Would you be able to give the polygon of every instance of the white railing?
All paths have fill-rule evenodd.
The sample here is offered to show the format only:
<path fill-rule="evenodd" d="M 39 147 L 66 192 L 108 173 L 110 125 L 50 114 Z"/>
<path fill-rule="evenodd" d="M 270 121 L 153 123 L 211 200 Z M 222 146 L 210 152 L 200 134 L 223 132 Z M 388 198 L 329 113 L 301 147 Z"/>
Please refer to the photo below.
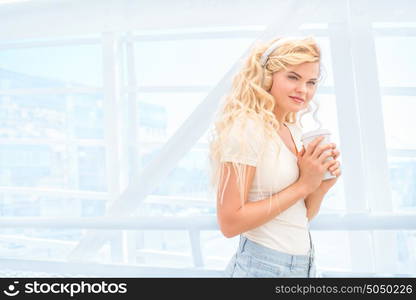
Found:
<path fill-rule="evenodd" d="M 191 254 L 194 266 L 186 269 L 194 276 L 220 276 L 220 270 L 211 270 L 204 268 L 201 246 L 200 231 L 214 231 L 219 230 L 216 217 L 212 216 L 200 216 L 178 217 L 173 216 L 159 217 L 144 217 L 140 216 L 124 217 L 63 218 L 25 217 L 18 218 L 16 217 L 0 218 L 0 225 L 1 229 L 12 228 L 39 228 L 112 230 L 113 234 L 115 230 L 181 230 L 188 231 L 192 250 Z M 384 214 L 358 213 L 360 214 L 322 214 L 311 222 L 311 230 L 325 231 L 332 230 L 342 231 L 371 230 L 416 230 L 416 213 Z M 117 265 L 121 273 L 125 275 L 136 270 L 136 275 L 145 273 L 150 276 L 164 275 L 175 276 L 185 276 L 185 271 L 181 268 L 156 267 L 119 264 L 92 264 L 88 262 L 83 262 L 84 268 L 74 268 L 72 264 L 80 262 L 66 262 L 38 261 L 10 259 L 1 259 L 1 264 L 6 267 L 18 269 L 22 267 L 22 262 L 29 262 L 23 270 L 29 270 L 29 266 L 34 270 L 44 270 L 45 264 L 49 266 L 60 265 L 61 273 L 78 274 L 82 270 L 88 270 L 88 274 L 96 274 L 114 269 Z M 181 254 L 170 252 L 161 252 L 141 249 L 144 254 L 159 257 L 177 255 Z M 24 241 L 29 242 L 32 238 L 35 243 L 43 241 L 47 244 L 47 239 L 25 237 Z M 4 241 L 9 239 L 23 241 L 20 237 L 3 235 L 0 237 Z M 60 243 L 56 239 L 49 242 Z M 98 269 L 91 272 L 94 267 Z M 114 246 L 114 242 L 109 244 Z M 64 267 L 65 263 L 69 266 Z M 88 269 L 84 267 L 88 265 Z"/>
<path fill-rule="evenodd" d="M 138 216 L 124 217 L 100 217 L 70 218 L 60 217 L 55 218 L 33 217 L 4 217 L 0 218 L 0 226 L 2 229 L 9 228 L 44 228 L 87 229 L 110 230 L 193 230 L 201 231 L 204 230 L 219 230 L 215 215 L 202 216 L 191 216 L 187 217 L 181 216 L 171 216 L 149 217 Z M 383 214 L 369 213 L 340 213 L 322 214 L 314 219 L 311 223 L 311 230 L 321 230 L 325 231 L 332 230 L 416 230 L 416 212 L 414 213 Z"/>

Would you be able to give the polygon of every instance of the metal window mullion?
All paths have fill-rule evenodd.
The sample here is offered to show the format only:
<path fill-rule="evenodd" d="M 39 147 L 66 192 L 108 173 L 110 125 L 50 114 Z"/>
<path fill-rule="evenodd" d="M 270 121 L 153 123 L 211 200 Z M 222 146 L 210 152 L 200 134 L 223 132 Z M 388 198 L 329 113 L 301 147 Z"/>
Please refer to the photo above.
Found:
<path fill-rule="evenodd" d="M 256 38 L 264 31 L 260 29 L 250 29 L 241 29 L 218 31 L 190 32 L 164 33 L 155 32 L 150 34 L 136 34 L 128 37 L 126 40 L 133 41 L 163 41 L 178 40 L 201 39 L 215 39 L 224 38 L 228 39 L 249 38 Z M 20 49 L 48 47 L 78 46 L 81 45 L 99 45 L 101 41 L 99 38 L 79 38 L 75 39 L 55 40 L 43 41 L 21 42 L 4 42 L 0 43 L 0 50 Z M 403 36 L 416 37 L 416 28 L 412 27 L 402 27 L 400 28 L 374 28 L 374 33 L 378 36 Z M 300 30 L 303 35 L 324 36 L 328 34 L 326 28 L 306 28 Z"/>
<path fill-rule="evenodd" d="M 120 181 L 120 186 L 121 190 L 125 189 L 130 180 L 129 173 L 130 164 L 128 158 L 128 148 L 127 144 L 130 138 L 128 130 L 128 119 L 127 121 L 128 107 L 126 101 L 126 97 L 123 92 L 125 84 L 124 71 L 126 65 L 124 59 L 125 57 L 125 43 L 122 35 L 120 35 L 118 41 L 117 40 L 119 50 L 118 54 L 119 66 L 118 75 L 120 79 L 120 96 L 118 116 L 120 129 Z M 123 230 L 121 232 L 115 233 L 119 237 L 112 243 L 112 251 L 120 251 L 121 258 L 124 263 L 134 263 L 130 248 L 132 247 L 132 231 Z M 118 246 L 117 243 L 121 243 Z"/>
<path fill-rule="evenodd" d="M 0 95 L 18 96 L 25 95 L 55 95 L 80 94 L 78 93 L 87 94 L 95 94 L 102 93 L 102 88 L 86 87 L 53 87 L 51 88 L 17 88 L 9 89 L 11 88 L 4 89 L 0 89 Z"/>
<path fill-rule="evenodd" d="M 389 96 L 416 96 L 416 87 L 381 87 L 381 92 L 384 97 L 384 95 Z M 414 99 L 415 100 L 416 102 L 416 99 Z"/>
<path fill-rule="evenodd" d="M 0 144 L 4 145 L 6 144 L 29 145 L 53 145 L 69 143 L 78 145 L 79 146 L 103 146 L 104 142 L 101 140 L 88 139 L 68 138 L 39 138 L 35 137 L 23 138 L 17 137 L 19 138 L 0 138 Z"/>
<path fill-rule="evenodd" d="M 378 77 L 376 55 L 374 40 L 370 23 L 365 19 L 355 16 L 352 22 L 352 41 L 353 63 L 355 74 L 355 82 L 357 93 L 361 127 L 361 131 L 363 138 L 363 143 L 362 145 L 365 157 L 366 169 L 369 172 L 366 178 L 367 189 L 369 190 L 369 205 L 372 210 L 391 211 L 392 205 L 388 169 L 382 102 Z"/>
<path fill-rule="evenodd" d="M 123 108 L 126 122 L 125 123 L 126 128 L 124 138 L 124 144 L 126 152 L 126 173 L 128 182 L 136 182 L 140 181 L 139 174 L 141 167 L 139 152 L 140 148 L 140 143 L 138 131 L 139 127 L 138 104 L 138 93 L 136 90 L 132 90 L 127 93 L 123 93 Z M 132 87 L 136 86 L 137 81 L 135 57 L 135 46 L 133 41 L 129 37 L 131 33 L 126 33 L 127 38 L 124 39 L 125 51 L 125 56 L 126 60 L 124 66 L 127 72 L 123 72 L 127 77 L 126 79 L 127 87 Z M 137 263 L 137 249 L 144 247 L 144 235 L 143 231 L 130 232 L 132 231 L 124 233 L 124 243 L 127 262 L 132 263 Z M 123 88 L 126 86 L 123 82 Z"/>
<path fill-rule="evenodd" d="M 175 231 L 182 230 L 196 232 L 218 230 L 218 224 L 214 215 L 196 215 L 194 216 L 144 216 L 140 219 L 135 216 L 127 216 L 83 217 L 4 217 L 0 218 L 0 224 L 1 228 L 35 228 L 76 229 L 118 230 Z M 402 230 L 416 230 L 416 212 L 412 213 L 402 213 L 393 215 L 385 213 L 383 214 L 358 214 L 328 213 L 317 216 L 316 220 L 311 224 L 311 229 L 319 231 L 354 231 L 377 230 L 393 231 Z M 363 270 L 367 272 L 370 270 Z"/>
<path fill-rule="evenodd" d="M 120 98 L 117 72 L 118 66 L 118 49 L 116 39 L 116 35 L 113 33 L 103 33 L 103 73 L 104 93 L 103 98 L 104 122 L 105 136 L 104 136 L 106 152 L 106 164 L 108 191 L 112 199 L 114 199 L 118 196 L 120 191 L 119 176 L 119 169 L 120 171 L 119 161 L 118 144 L 119 146 L 118 133 L 118 103 Z"/>
<path fill-rule="evenodd" d="M 416 158 L 416 149 L 389 149 L 388 151 L 388 155 L 391 157 L 403 157 L 412 158 Z"/>
<path fill-rule="evenodd" d="M 333 67 L 334 85 L 337 104 L 337 110 L 339 134 L 340 138 L 340 149 L 342 152 L 342 164 L 345 199 L 347 212 L 367 211 L 367 201 L 365 181 L 364 156 L 361 148 L 362 140 L 360 129 L 360 123 L 356 92 L 355 94 L 354 73 L 352 65 L 351 43 L 347 20 L 340 20 L 340 23 L 330 23 L 328 26 Z M 371 241 L 367 233 L 363 232 L 348 232 L 349 248 L 350 255 L 351 267 L 353 271 L 364 271 L 373 270 L 372 251 Z M 343 9 L 347 11 L 347 6 Z"/>
<path fill-rule="evenodd" d="M 138 102 L 138 90 L 132 90 L 127 93 L 126 104 L 127 115 L 126 129 L 127 127 L 126 146 L 129 169 L 128 168 L 129 180 L 133 181 L 138 180 L 141 165 L 139 157 L 140 143 L 138 131 L 139 127 Z M 134 43 L 128 42 L 126 45 L 126 56 L 127 78 L 127 84 L 130 88 L 137 84 L 137 80 Z"/>
<path fill-rule="evenodd" d="M 195 32 L 169 33 L 141 34 L 135 34 L 129 39 L 139 42 L 169 41 L 193 40 L 194 39 L 200 40 L 223 39 L 240 39 L 245 38 L 250 39 L 254 39 L 263 34 L 264 30 L 256 30 L 234 29 L 236 30 L 218 31 Z M 327 30 L 319 28 L 311 29 L 304 28 L 299 30 L 304 35 L 323 36 L 327 36 Z"/>
<path fill-rule="evenodd" d="M 52 188 L 27 187 L 20 187 L 6 186 L 0 186 L 0 193 L 5 194 L 13 194 L 38 196 L 42 196 L 47 195 L 53 197 L 64 197 L 72 199 L 72 198 L 81 199 L 89 199 L 100 200 L 105 201 L 109 199 L 108 194 L 103 192 L 92 192 L 88 191 L 72 190 Z"/>
<path fill-rule="evenodd" d="M 126 88 L 123 88 L 123 93 L 126 94 L 134 92 L 143 93 L 205 93 L 210 91 L 214 86 L 207 85 L 205 86 L 130 86 Z M 332 95 L 334 92 L 332 86 L 327 86 L 323 85 L 319 87 L 319 94 L 328 94 Z"/>
<path fill-rule="evenodd" d="M 120 98 L 119 93 L 118 60 L 118 54 L 119 50 L 117 40 L 117 34 L 109 32 L 105 32 L 103 35 L 103 73 L 104 95 L 103 107 L 104 113 L 104 119 L 106 171 L 106 179 L 110 201 L 112 201 L 118 197 L 120 193 L 120 176 L 118 131 L 119 126 L 118 119 L 118 105 Z M 111 255 L 113 260 L 118 262 L 122 261 L 122 254 L 121 247 L 112 247 Z M 113 236 L 113 240 L 117 243 L 119 237 Z"/>
<path fill-rule="evenodd" d="M 190 229 L 189 232 L 190 244 L 191 248 L 191 252 L 194 266 L 198 268 L 203 268 L 204 264 L 203 255 L 201 247 L 201 238 L 200 231 L 197 229 Z"/>
<path fill-rule="evenodd" d="M 75 123 L 73 119 L 74 113 L 74 104 L 72 95 L 68 95 L 64 98 L 66 103 L 66 136 L 65 134 L 66 142 L 66 148 L 68 155 L 68 165 L 67 167 L 69 175 L 68 181 L 65 186 L 71 189 L 76 190 L 80 189 L 79 182 L 79 158 L 78 160 L 79 147 L 76 143 L 72 143 L 71 140 L 76 137 L 75 132 Z M 77 199 L 77 203 L 78 202 L 83 200 Z"/>
<path fill-rule="evenodd" d="M 383 115 L 382 101 L 379 82 L 374 35 L 371 22 L 371 10 L 369 5 L 361 1 L 351 0 L 350 4 L 351 46 L 353 57 L 354 76 L 357 95 L 363 140 L 362 147 L 364 153 L 366 174 L 365 181 L 370 210 L 378 212 L 392 212 L 391 188 L 390 187 Z M 376 273 L 390 272 L 395 269 L 396 265 L 397 244 L 394 232 L 384 232 L 372 232 L 373 239 L 374 259 Z"/>
<path fill-rule="evenodd" d="M 49 47 L 77 46 L 82 45 L 99 45 L 101 41 L 99 38 L 77 38 L 79 39 L 57 40 L 45 41 L 23 42 L 6 42 L 0 43 L 0 50 L 19 49 L 24 49 L 28 48 L 30 49 L 34 48 Z"/>

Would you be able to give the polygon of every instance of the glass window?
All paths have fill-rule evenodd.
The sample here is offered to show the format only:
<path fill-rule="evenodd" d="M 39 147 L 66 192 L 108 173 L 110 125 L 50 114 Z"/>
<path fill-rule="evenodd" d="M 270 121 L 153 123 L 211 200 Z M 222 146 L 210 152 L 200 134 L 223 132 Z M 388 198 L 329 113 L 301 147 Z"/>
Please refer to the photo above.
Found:
<path fill-rule="evenodd" d="M 416 51 L 416 37 L 406 36 L 401 37 L 399 36 L 380 36 L 375 38 L 375 42 L 377 62 L 378 72 L 381 87 L 416 87 L 416 79 L 415 75 L 416 63 L 414 58 L 414 54 Z"/>
<path fill-rule="evenodd" d="M 398 157 L 390 156 L 388 160 L 390 181 L 392 196 L 393 205 L 395 210 L 407 211 L 412 210 L 416 213 L 416 157 Z"/>
<path fill-rule="evenodd" d="M 57 46 L 29 48 L 4 49 L 0 50 L 0 88 L 7 89 L 32 88 L 49 88 L 70 86 L 97 87 L 102 86 L 102 54 L 100 45 L 70 45 L 66 46 Z"/>
<path fill-rule="evenodd" d="M 137 106 L 138 110 L 138 119 L 139 125 L 143 130 L 150 129 L 158 129 L 159 134 L 158 136 L 160 141 L 167 141 L 180 127 L 183 123 L 204 99 L 207 95 L 207 93 L 172 93 L 140 93 L 138 96 L 138 102 Z M 139 138 L 140 141 L 153 140 L 158 137 L 153 137 L 149 130 L 149 134 L 143 133 Z"/>
<path fill-rule="evenodd" d="M 386 141 L 386 145 L 389 151 L 388 162 L 393 205 L 396 210 L 411 209 L 416 209 L 416 134 L 414 130 L 416 123 L 413 112 L 416 108 L 416 98 L 412 96 L 382 96 L 384 122 Z"/>
<path fill-rule="evenodd" d="M 187 40 L 140 42 L 135 43 L 137 82 L 137 86 L 214 86 L 230 68 L 240 57 L 253 41 L 252 39 L 193 39 Z"/>
<path fill-rule="evenodd" d="M 68 138 L 77 138 L 100 139 L 104 138 L 103 125 L 102 95 L 86 94 L 78 94 L 74 95 L 40 95 L 6 96 L 0 97 L 0 108 L 2 117 L 0 120 L 0 137 L 17 138 L 46 138 L 62 140 Z"/>
<path fill-rule="evenodd" d="M 416 133 L 414 129 L 416 126 L 416 120 L 413 113 L 416 111 L 416 95 L 414 96 L 382 96 L 382 103 L 385 132 L 386 142 L 387 149 L 411 149 L 416 150 Z"/>
<path fill-rule="evenodd" d="M 330 41 L 328 37 L 324 37 L 320 36 L 319 37 L 315 37 L 320 47 L 321 51 L 321 69 L 323 80 L 320 84 L 323 86 L 333 86 L 334 84 L 333 73 L 332 62 L 332 58 Z"/>

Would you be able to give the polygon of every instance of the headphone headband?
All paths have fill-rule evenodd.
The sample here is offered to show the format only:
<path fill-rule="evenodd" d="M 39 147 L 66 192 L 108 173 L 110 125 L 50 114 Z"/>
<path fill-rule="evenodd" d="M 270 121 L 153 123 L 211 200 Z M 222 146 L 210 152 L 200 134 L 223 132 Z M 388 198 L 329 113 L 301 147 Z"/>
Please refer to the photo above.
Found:
<path fill-rule="evenodd" d="M 264 52 L 259 61 L 262 67 L 264 67 L 266 64 L 270 54 L 274 51 L 281 45 L 287 42 L 288 41 L 298 39 L 294 37 L 283 37 L 285 38 L 280 38 L 279 40 L 275 42 Z"/>

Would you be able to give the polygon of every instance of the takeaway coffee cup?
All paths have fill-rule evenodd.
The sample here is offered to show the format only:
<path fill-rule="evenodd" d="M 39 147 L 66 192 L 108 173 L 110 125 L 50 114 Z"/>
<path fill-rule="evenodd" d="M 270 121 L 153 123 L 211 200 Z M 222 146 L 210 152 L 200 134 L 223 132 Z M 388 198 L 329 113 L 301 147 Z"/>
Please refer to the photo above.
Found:
<path fill-rule="evenodd" d="M 331 134 L 329 130 L 325 129 L 319 129 L 311 131 L 310 131 L 302 135 L 302 142 L 305 148 L 306 149 L 309 143 L 321 136 L 324 136 L 324 139 L 317 145 L 323 145 L 327 144 L 331 142 L 330 136 Z M 332 179 L 330 178 L 335 178 L 336 176 L 331 174 L 328 170 L 323 176 L 323 180 Z M 326 161 L 331 160 L 333 160 L 333 156 L 326 158 Z M 326 150 L 329 151 L 331 150 Z"/>

